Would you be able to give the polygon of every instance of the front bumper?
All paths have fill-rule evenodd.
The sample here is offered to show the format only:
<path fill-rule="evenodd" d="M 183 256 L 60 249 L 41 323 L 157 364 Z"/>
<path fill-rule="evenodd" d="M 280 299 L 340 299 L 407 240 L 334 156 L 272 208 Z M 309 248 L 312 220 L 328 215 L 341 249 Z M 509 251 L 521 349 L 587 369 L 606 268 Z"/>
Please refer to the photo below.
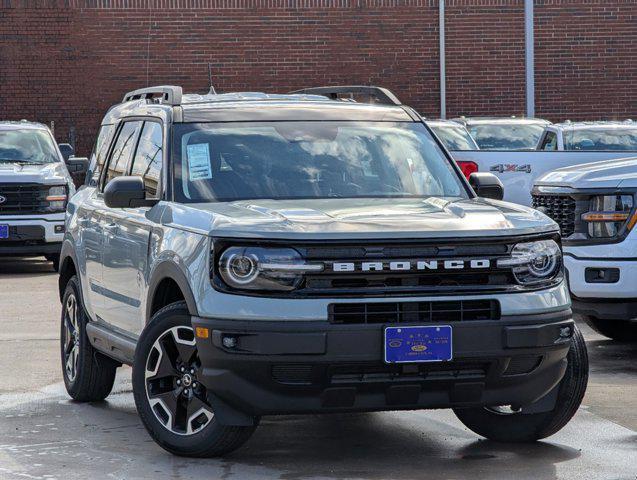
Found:
<path fill-rule="evenodd" d="M 454 359 L 450 362 L 411 364 L 384 364 L 383 359 L 383 324 L 339 325 L 316 321 L 252 322 L 193 317 L 193 327 L 209 328 L 210 337 L 196 340 L 202 367 L 200 376 L 216 401 L 248 416 L 279 414 L 436 408 L 488 405 L 527 405 L 541 398 L 559 382 L 565 371 L 570 337 L 559 337 L 565 326 L 571 335 L 574 327 L 570 309 L 548 314 L 503 317 L 499 320 L 452 322 Z M 224 336 L 236 338 L 237 346 L 230 349 L 223 346 Z"/>
<path fill-rule="evenodd" d="M 59 254 L 64 235 L 65 213 L 61 213 L 49 214 L 34 217 L 14 216 L 0 217 L 0 224 L 9 226 L 9 239 L 0 239 L 0 256 L 19 256 Z"/>

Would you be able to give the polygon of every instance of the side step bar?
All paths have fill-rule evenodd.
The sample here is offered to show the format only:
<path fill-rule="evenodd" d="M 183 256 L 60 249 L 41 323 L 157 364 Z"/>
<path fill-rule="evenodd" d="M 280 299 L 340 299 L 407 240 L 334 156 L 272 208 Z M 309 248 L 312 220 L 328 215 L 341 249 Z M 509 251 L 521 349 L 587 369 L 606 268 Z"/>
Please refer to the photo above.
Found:
<path fill-rule="evenodd" d="M 113 331 L 105 326 L 91 322 L 86 325 L 86 330 L 89 340 L 93 347 L 107 356 L 127 365 L 132 365 L 134 358 L 136 344 L 136 340 Z"/>

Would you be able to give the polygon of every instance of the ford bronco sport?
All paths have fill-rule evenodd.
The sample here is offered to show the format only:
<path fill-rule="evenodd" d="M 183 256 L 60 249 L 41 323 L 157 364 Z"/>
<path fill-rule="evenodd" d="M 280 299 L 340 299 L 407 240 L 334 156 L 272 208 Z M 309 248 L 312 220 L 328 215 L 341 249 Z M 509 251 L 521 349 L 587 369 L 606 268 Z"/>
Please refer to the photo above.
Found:
<path fill-rule="evenodd" d="M 154 440 L 166 450 L 184 456 L 223 455 L 247 441 L 263 415 L 452 408 L 460 420 L 476 433 L 499 441 L 533 441 L 553 434 L 567 423 L 580 405 L 587 382 L 587 357 L 584 342 L 572 319 L 557 224 L 536 210 L 501 202 L 502 186 L 492 174 L 473 174 L 469 181 L 415 111 L 403 105 L 389 91 L 375 87 L 324 87 L 283 95 L 252 93 L 182 95 L 181 87 L 163 86 L 133 91 L 108 111 L 101 125 L 88 185 L 69 201 L 59 283 L 61 302 L 61 355 L 65 384 L 72 399 L 97 402 L 110 394 L 118 365 L 132 364 L 134 398 L 141 420 Z M 369 104 L 339 98 L 347 89 L 377 99 Z"/>

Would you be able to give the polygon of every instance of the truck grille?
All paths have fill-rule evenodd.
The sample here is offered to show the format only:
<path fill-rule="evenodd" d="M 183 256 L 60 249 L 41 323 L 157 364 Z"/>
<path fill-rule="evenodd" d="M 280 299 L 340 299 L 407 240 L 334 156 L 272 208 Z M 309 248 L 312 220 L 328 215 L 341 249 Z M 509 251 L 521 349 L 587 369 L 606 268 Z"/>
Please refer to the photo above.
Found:
<path fill-rule="evenodd" d="M 0 215 L 23 215 L 37 213 L 46 213 L 49 203 L 46 199 L 50 187 L 38 184 L 0 183 L 0 196 L 4 197 L 5 201 L 0 204 Z"/>
<path fill-rule="evenodd" d="M 340 324 L 400 323 L 411 323 L 416 322 L 433 323 L 483 320 L 496 320 L 500 318 L 500 312 L 499 303 L 494 300 L 466 300 L 462 301 L 405 302 L 377 303 L 346 303 L 330 304 L 328 311 L 328 318 L 331 323 Z"/>
<path fill-rule="evenodd" d="M 576 209 L 576 200 L 568 195 L 544 195 L 534 194 L 532 198 L 532 206 L 537 209 L 540 209 L 560 226 L 562 235 L 564 238 L 571 236 L 575 231 Z"/>

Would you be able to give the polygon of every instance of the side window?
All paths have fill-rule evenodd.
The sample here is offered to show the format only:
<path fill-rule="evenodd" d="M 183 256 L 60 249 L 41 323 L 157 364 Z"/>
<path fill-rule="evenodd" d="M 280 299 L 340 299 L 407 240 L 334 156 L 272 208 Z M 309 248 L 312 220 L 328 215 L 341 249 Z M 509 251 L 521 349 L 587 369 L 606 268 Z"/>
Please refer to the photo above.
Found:
<path fill-rule="evenodd" d="M 105 180 L 103 186 L 107 185 L 112 179 L 125 174 L 130 159 L 135 149 L 137 138 L 143 122 L 139 121 L 131 121 L 123 124 L 113 148 L 106 172 Z"/>
<path fill-rule="evenodd" d="M 158 198 L 160 177 L 162 165 L 163 142 L 162 125 L 157 122 L 145 122 L 141 133 L 132 167 L 131 175 L 140 176 L 143 178 L 147 193 L 148 198 Z"/>
<path fill-rule="evenodd" d="M 557 150 L 557 137 L 556 132 L 548 131 L 545 136 L 541 146 L 540 150 L 551 151 Z"/>
<path fill-rule="evenodd" d="M 109 146 L 110 146 L 113 134 L 115 130 L 115 125 L 101 125 L 90 160 L 89 168 L 91 175 L 89 183 L 92 187 L 97 185 L 102 172 Z"/>

